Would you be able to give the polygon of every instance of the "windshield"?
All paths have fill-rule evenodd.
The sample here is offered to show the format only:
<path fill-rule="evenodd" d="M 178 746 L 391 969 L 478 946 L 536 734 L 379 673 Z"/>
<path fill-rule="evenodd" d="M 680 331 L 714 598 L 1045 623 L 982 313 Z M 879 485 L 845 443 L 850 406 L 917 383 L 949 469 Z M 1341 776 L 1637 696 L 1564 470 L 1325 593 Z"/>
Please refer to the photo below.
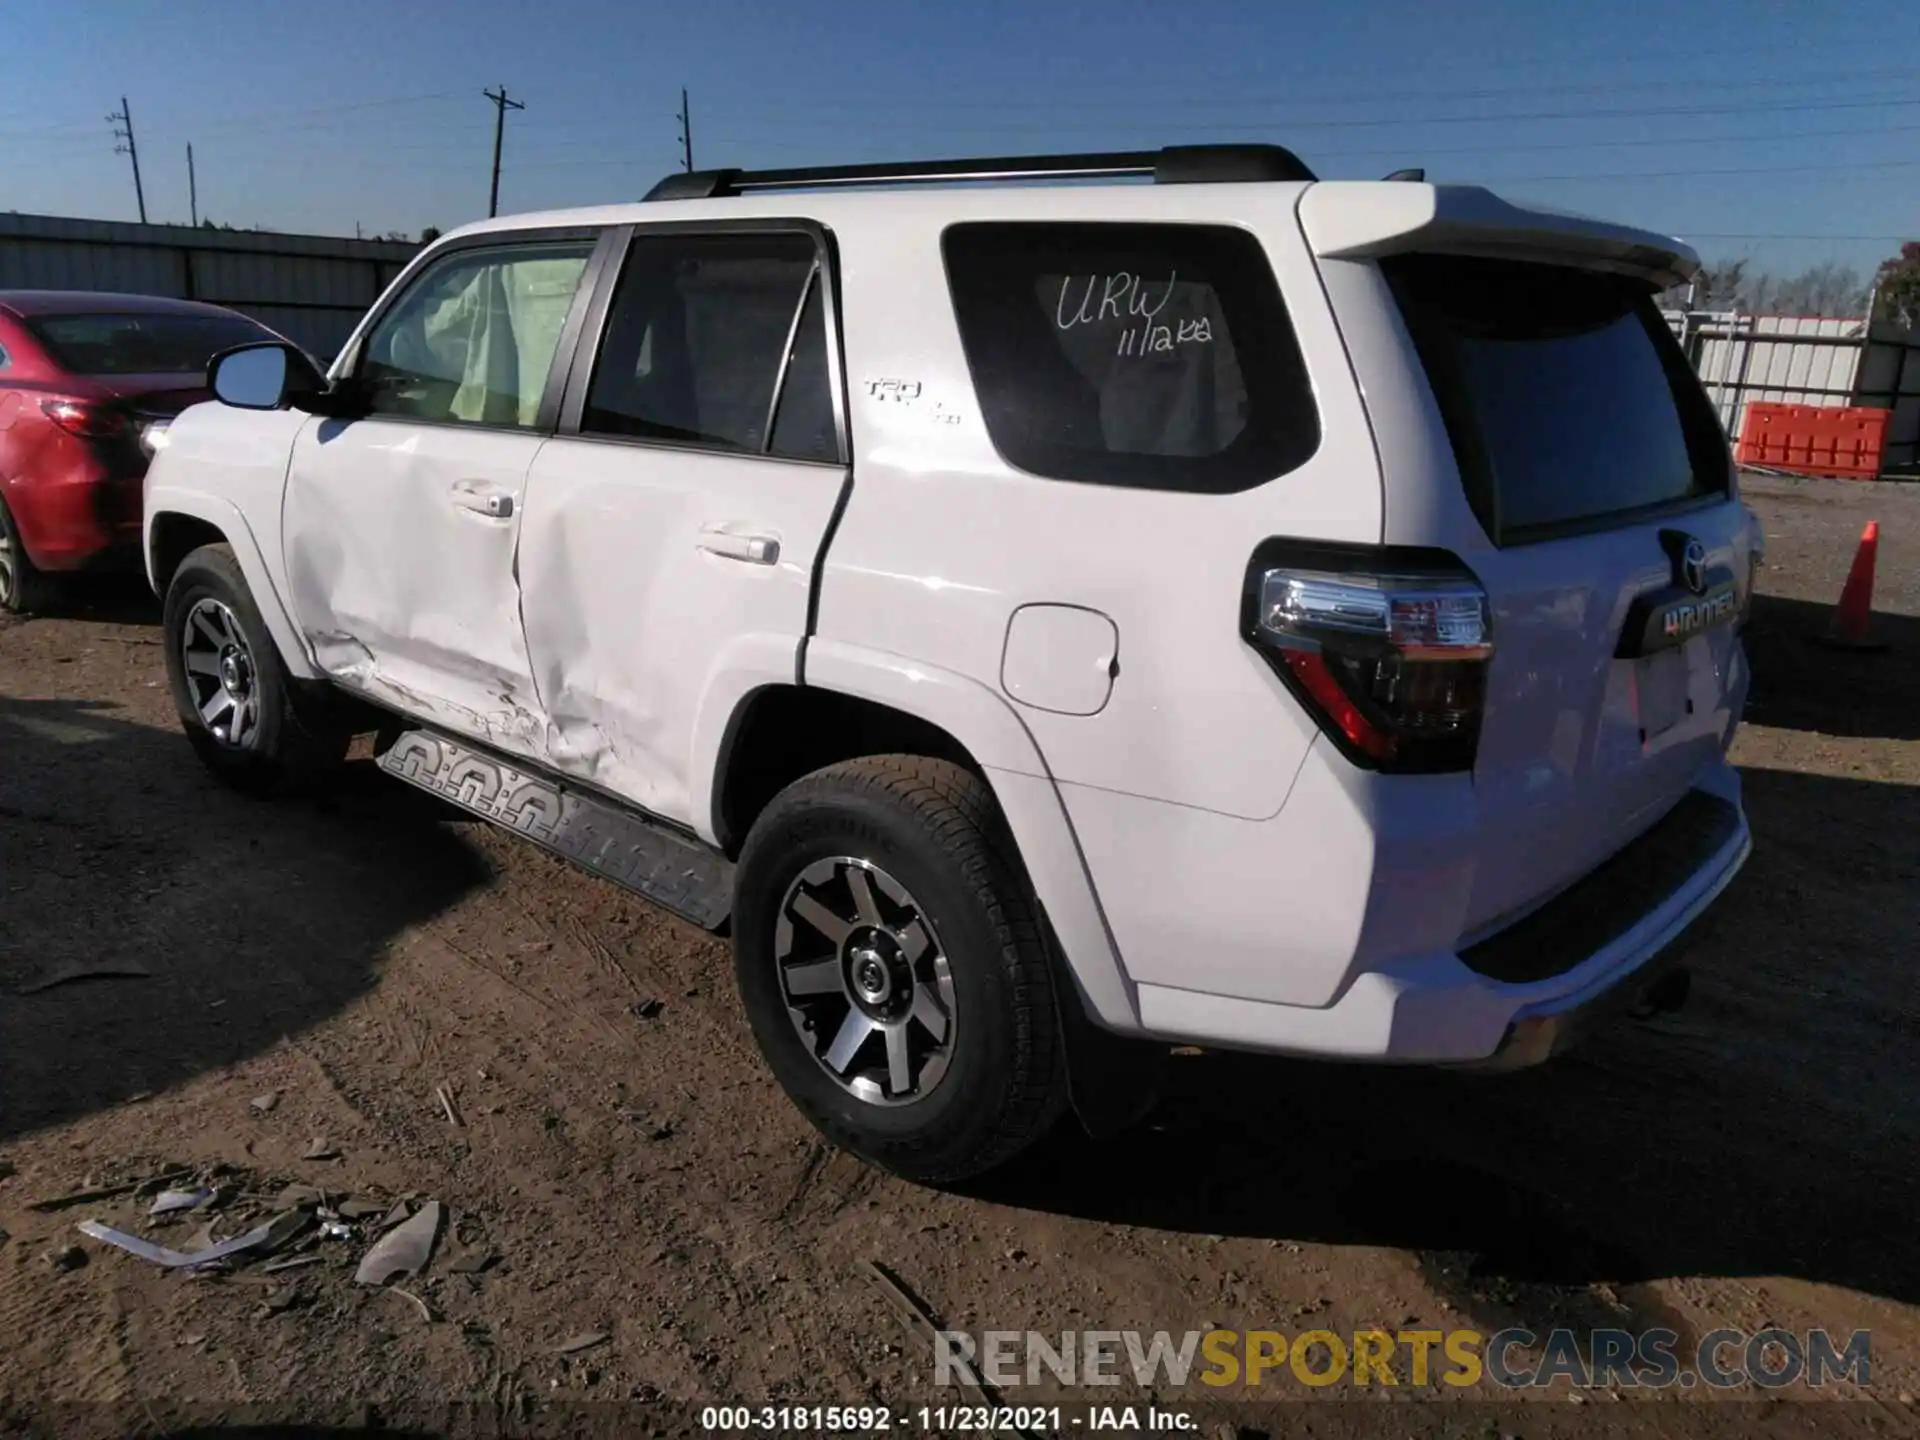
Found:
<path fill-rule="evenodd" d="M 58 364 L 70 373 L 84 375 L 169 374 L 203 374 L 214 355 L 231 347 L 275 338 L 262 327 L 239 316 L 180 313 L 90 313 L 35 316 L 26 323 Z"/>
<path fill-rule="evenodd" d="M 1405 315 L 1446 422 L 1472 506 L 1495 544 L 1514 543 L 1637 516 L 1727 490 L 1729 466 L 1724 436 L 1691 371 L 1643 285 L 1622 277 L 1546 264 L 1414 254 L 1385 261 L 1382 267 Z"/>

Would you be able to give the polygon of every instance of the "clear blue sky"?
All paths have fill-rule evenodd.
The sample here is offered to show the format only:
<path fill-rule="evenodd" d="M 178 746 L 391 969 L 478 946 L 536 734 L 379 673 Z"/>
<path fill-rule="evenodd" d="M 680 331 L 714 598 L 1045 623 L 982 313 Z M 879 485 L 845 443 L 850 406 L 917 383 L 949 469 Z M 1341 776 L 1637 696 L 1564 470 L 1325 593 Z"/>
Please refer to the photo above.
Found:
<path fill-rule="evenodd" d="M 132 180 L 103 117 L 129 99 L 153 220 L 186 219 L 186 144 L 195 145 L 202 215 L 282 230 L 348 234 L 457 224 L 485 213 L 493 111 L 480 90 L 502 83 L 529 107 L 507 118 L 502 211 L 634 198 L 678 161 L 678 90 L 691 90 L 696 165 L 781 165 L 1261 139 L 1290 144 L 1325 176 L 1375 176 L 1402 165 L 1687 236 L 1708 256 L 1745 253 L 1783 271 L 1831 258 L 1869 269 L 1902 238 L 1920 238 L 1920 8 L 1893 0 L 1655 3 L 1644 0 L 1179 0 L 840 0 L 552 0 L 337 0 L 327 5 L 270 0 L 7 0 L 0 116 L 0 209 L 134 219 Z"/>

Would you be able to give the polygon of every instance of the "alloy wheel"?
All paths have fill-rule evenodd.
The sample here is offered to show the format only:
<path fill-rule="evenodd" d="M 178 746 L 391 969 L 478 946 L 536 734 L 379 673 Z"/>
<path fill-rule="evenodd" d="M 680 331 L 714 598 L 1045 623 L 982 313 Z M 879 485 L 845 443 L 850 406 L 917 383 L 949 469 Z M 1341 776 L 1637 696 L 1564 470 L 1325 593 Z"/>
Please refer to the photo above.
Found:
<path fill-rule="evenodd" d="M 869 1103 L 894 1107 L 924 1099 L 943 1079 L 952 1058 L 956 1027 L 955 994 L 946 956 L 921 906 L 898 880 L 871 862 L 843 855 L 808 865 L 789 885 L 781 903 L 775 934 L 775 959 L 783 1000 L 801 1041 L 823 1070 L 848 1092 Z"/>
<path fill-rule="evenodd" d="M 255 659 L 231 607 L 216 599 L 203 597 L 189 610 L 180 639 L 182 658 L 191 699 L 209 733 L 221 744 L 234 749 L 249 749 L 258 737 L 261 712 Z"/>

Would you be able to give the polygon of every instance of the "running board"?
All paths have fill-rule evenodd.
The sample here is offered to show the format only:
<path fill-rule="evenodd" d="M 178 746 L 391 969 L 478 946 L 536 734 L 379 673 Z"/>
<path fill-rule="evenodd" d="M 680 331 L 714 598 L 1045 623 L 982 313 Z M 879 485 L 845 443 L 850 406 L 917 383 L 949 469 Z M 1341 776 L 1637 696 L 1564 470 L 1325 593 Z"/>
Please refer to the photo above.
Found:
<path fill-rule="evenodd" d="M 722 855 L 641 814 L 543 776 L 517 769 L 479 750 L 430 732 L 411 728 L 379 755 L 377 765 L 389 774 L 522 835 L 554 853 L 708 930 L 719 928 L 730 915 L 734 866 Z"/>

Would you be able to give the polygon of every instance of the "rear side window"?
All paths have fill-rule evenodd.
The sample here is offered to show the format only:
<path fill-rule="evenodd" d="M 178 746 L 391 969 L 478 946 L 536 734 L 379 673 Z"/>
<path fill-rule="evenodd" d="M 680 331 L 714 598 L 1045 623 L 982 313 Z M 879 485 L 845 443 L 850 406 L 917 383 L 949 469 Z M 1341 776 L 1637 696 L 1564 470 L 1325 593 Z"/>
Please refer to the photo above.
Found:
<path fill-rule="evenodd" d="M 1510 544 L 1619 522 L 1727 491 L 1728 453 L 1717 421 L 1646 287 L 1628 278 L 1558 266 L 1490 259 L 1416 255 L 1390 258 L 1381 265 L 1411 331 L 1448 429 L 1475 514 L 1496 544 Z"/>
<path fill-rule="evenodd" d="M 618 285 L 580 423 L 582 432 L 834 462 L 840 452 L 830 387 L 819 253 L 813 238 L 799 233 L 635 236 Z"/>
<path fill-rule="evenodd" d="M 987 223 L 954 225 L 943 236 L 944 256 L 964 350 L 987 429 L 1001 456 L 1025 472 L 1062 480 L 1210 493 L 1247 490 L 1301 465 L 1319 446 L 1319 423 L 1301 353 L 1266 255 L 1251 233 L 1226 227 L 1177 225 Z"/>

